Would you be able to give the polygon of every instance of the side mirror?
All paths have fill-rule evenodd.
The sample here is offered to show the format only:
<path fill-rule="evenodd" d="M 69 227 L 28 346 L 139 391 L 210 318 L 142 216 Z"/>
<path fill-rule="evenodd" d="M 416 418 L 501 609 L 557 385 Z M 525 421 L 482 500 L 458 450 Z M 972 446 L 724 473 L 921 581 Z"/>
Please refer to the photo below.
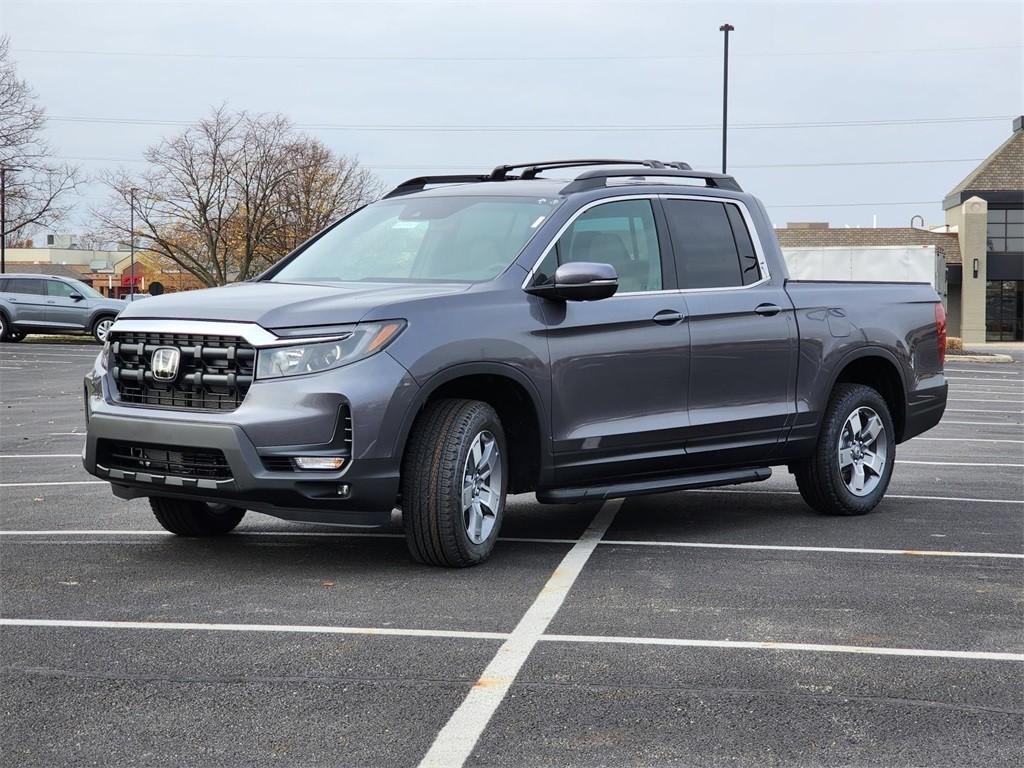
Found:
<path fill-rule="evenodd" d="M 69 298 L 75 301 L 80 301 L 84 299 L 83 295 L 77 292 L 72 292 L 74 293 L 69 294 Z"/>
<path fill-rule="evenodd" d="M 591 301 L 603 299 L 614 295 L 618 288 L 618 277 L 615 269 L 611 264 L 584 262 L 572 262 L 558 266 L 552 282 L 541 286 L 531 286 L 527 292 L 550 299 L 576 301 Z"/>

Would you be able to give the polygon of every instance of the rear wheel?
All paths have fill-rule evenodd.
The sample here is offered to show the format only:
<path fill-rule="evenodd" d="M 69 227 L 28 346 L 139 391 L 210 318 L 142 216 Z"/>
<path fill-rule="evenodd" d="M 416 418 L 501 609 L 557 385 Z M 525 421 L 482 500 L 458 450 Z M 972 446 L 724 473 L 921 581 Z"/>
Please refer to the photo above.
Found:
<path fill-rule="evenodd" d="M 98 319 L 94 324 L 92 329 L 92 333 L 95 339 L 101 343 L 104 343 L 107 339 L 110 328 L 113 325 L 115 318 L 111 316 L 106 316 Z"/>
<path fill-rule="evenodd" d="M 491 553 L 502 523 L 508 477 L 505 435 L 497 414 L 487 403 L 472 400 L 452 399 L 430 403 L 419 416 L 410 436 L 403 462 L 401 490 L 403 521 L 409 551 L 416 561 L 447 567 L 467 567 L 484 561 Z"/>
<path fill-rule="evenodd" d="M 208 504 L 198 500 L 157 497 L 151 497 L 150 502 L 151 508 L 156 518 L 163 528 L 174 534 L 187 537 L 208 537 L 226 534 L 235 528 L 245 515 L 246 510 L 222 504 Z"/>
<path fill-rule="evenodd" d="M 806 503 L 819 513 L 831 515 L 860 515 L 871 511 L 883 498 L 891 478 L 895 456 L 895 432 L 887 404 L 877 391 L 867 386 L 855 384 L 839 384 L 836 388 L 826 410 L 818 442 L 811 457 L 793 468 L 799 490 Z"/>

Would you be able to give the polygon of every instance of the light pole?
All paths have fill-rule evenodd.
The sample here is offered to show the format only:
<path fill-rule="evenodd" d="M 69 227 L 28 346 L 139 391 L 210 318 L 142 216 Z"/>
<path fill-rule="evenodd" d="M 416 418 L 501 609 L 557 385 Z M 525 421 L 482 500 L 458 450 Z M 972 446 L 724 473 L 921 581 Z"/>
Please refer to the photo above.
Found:
<path fill-rule="evenodd" d="M 135 270 L 134 212 L 136 188 L 132 187 L 130 190 L 130 296 L 132 301 L 134 298 Z"/>
<path fill-rule="evenodd" d="M 728 69 L 729 47 L 729 33 L 734 30 L 734 26 L 727 23 L 718 28 L 724 33 L 724 61 L 723 84 L 723 106 L 722 129 L 722 174 L 726 173 L 727 165 L 727 124 L 728 102 Z"/>
<path fill-rule="evenodd" d="M 0 274 L 5 273 L 6 247 L 6 177 L 7 168 L 0 165 Z"/>

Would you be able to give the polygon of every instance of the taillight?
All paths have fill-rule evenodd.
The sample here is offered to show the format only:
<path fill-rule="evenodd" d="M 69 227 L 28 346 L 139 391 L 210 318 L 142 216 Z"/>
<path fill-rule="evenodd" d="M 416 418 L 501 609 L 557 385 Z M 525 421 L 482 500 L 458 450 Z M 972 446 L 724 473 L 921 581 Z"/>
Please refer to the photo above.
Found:
<path fill-rule="evenodd" d="M 938 353 L 940 365 L 944 365 L 946 355 L 947 337 L 947 328 L 946 313 L 943 305 L 940 301 L 935 304 L 935 321 L 938 340 Z"/>

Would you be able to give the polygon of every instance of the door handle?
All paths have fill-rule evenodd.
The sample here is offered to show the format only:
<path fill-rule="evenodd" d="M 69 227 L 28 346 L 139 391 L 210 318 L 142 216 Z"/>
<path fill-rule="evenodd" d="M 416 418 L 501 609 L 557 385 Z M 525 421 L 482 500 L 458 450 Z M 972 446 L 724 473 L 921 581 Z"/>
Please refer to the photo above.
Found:
<path fill-rule="evenodd" d="M 779 306 L 769 303 L 764 303 L 757 306 L 754 310 L 754 312 L 762 316 L 769 317 L 777 314 L 782 310 Z"/>
<path fill-rule="evenodd" d="M 685 320 L 685 315 L 677 311 L 671 310 L 663 310 L 658 312 L 653 316 L 652 321 L 660 325 L 671 325 Z"/>

